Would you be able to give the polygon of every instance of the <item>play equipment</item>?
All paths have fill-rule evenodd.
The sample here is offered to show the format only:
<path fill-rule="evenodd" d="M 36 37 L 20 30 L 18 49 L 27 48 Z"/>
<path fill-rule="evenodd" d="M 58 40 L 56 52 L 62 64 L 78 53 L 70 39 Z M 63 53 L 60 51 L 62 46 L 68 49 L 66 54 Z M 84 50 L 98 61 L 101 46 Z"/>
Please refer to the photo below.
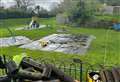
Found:
<path fill-rule="evenodd" d="M 118 19 L 117 16 L 114 15 L 114 18 L 112 20 L 112 26 L 113 24 L 112 28 L 117 31 L 120 31 L 120 21 L 118 20 L 116 19 Z"/>
<path fill-rule="evenodd" d="M 28 28 L 28 29 L 39 28 L 39 23 L 37 21 L 38 17 L 37 16 L 33 16 L 32 19 L 32 20 L 29 25 Z"/>
<path fill-rule="evenodd" d="M 88 82 L 101 82 L 100 79 L 101 81 L 100 76 L 99 72 L 95 72 L 91 71 L 93 72 L 89 72 L 87 76 Z"/>
<path fill-rule="evenodd" d="M 36 7 L 32 10 L 31 14 L 34 15 L 32 17 L 32 21 L 30 23 L 28 27 L 28 29 L 39 28 L 40 25 L 39 24 L 37 21 L 38 20 L 39 10 L 38 9 L 40 8 Z"/>
<path fill-rule="evenodd" d="M 120 82 L 120 68 L 118 67 L 114 67 L 110 68 L 109 69 L 107 68 L 100 68 L 102 69 L 98 71 L 100 72 L 90 72 L 88 75 L 88 82 Z"/>
<path fill-rule="evenodd" d="M 117 30 L 115 31 L 120 31 L 120 23 L 114 23 L 113 25 L 113 29 Z"/>
<path fill-rule="evenodd" d="M 48 41 L 43 40 L 39 40 L 39 42 L 42 47 L 46 47 L 49 43 Z"/>

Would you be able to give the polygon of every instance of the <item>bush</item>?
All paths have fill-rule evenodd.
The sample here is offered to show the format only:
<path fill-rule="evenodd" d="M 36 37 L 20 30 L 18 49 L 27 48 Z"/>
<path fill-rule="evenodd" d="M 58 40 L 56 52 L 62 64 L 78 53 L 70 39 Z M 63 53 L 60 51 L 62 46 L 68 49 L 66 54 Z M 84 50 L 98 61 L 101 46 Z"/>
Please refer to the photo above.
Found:
<path fill-rule="evenodd" d="M 99 28 L 104 28 L 109 29 L 112 25 L 112 21 L 100 20 L 95 20 L 93 21 L 88 21 L 82 26 L 86 27 L 90 27 Z"/>
<path fill-rule="evenodd" d="M 31 14 L 23 11 L 11 10 L 1 10 L 0 13 L 0 19 L 15 18 L 26 18 L 31 17 Z"/>
<path fill-rule="evenodd" d="M 33 16 L 34 15 L 30 12 L 25 11 L 17 9 L 0 9 L 0 19 L 4 19 L 13 18 L 29 18 Z M 47 18 L 54 17 L 52 15 L 48 15 L 50 14 L 46 12 L 47 13 L 42 13 L 42 11 L 39 15 L 39 17 L 43 18 Z"/>

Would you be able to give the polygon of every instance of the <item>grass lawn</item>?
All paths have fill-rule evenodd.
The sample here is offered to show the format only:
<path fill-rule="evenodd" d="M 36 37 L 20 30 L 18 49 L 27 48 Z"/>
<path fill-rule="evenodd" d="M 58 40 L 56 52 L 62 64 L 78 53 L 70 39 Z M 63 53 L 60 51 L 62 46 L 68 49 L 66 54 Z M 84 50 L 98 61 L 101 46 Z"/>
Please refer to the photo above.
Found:
<path fill-rule="evenodd" d="M 101 29 L 87 28 L 83 28 L 69 27 L 68 25 L 69 32 L 75 34 L 86 34 L 93 35 L 97 38 L 92 42 L 91 46 L 88 51 L 85 55 L 80 55 L 72 54 L 74 55 L 68 54 L 66 54 L 54 52 L 47 52 L 35 50 L 34 51 L 25 49 L 21 49 L 16 46 L 5 48 L 0 48 L 0 54 L 4 54 L 8 56 L 12 56 L 24 52 L 28 53 L 29 56 L 36 58 L 42 58 L 40 57 L 47 58 L 51 58 L 57 60 L 69 59 L 74 58 L 80 58 L 81 60 L 90 62 L 92 64 L 97 64 L 95 63 L 103 64 L 105 58 L 105 64 L 110 65 L 120 64 L 120 32 L 117 32 L 113 30 Z M 61 26 L 56 25 L 55 18 L 47 19 L 39 19 L 39 22 L 42 24 L 50 24 L 52 28 L 43 28 L 38 30 L 20 31 L 15 31 L 14 28 L 16 28 L 27 25 L 29 23 L 30 19 L 29 18 L 27 19 L 12 19 L 4 20 L 1 22 L 0 29 L 0 37 L 6 37 L 11 36 L 7 29 L 6 29 L 7 27 L 11 28 L 14 33 L 15 36 L 21 35 L 29 37 L 30 39 L 35 40 L 39 39 L 44 36 L 55 33 L 57 33 L 56 30 Z"/>
<path fill-rule="evenodd" d="M 118 20 L 120 23 L 120 16 L 110 15 L 104 15 L 102 16 L 97 16 L 98 19 L 110 21 L 114 19 Z"/>

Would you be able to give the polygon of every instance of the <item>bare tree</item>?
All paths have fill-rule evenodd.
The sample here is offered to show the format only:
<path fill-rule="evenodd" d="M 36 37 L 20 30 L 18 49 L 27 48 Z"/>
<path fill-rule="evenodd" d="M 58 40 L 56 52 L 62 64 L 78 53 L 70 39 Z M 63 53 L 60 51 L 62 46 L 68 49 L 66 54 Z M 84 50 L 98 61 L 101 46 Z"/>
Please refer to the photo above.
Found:
<path fill-rule="evenodd" d="M 28 7 L 34 5 L 34 0 L 15 0 L 17 8 L 27 9 Z"/>
<path fill-rule="evenodd" d="M 20 8 L 21 6 L 21 0 L 15 0 L 17 8 Z"/>
<path fill-rule="evenodd" d="M 26 8 L 34 4 L 34 0 L 21 0 L 22 6 Z"/>
<path fill-rule="evenodd" d="M 3 0 L 0 0 L 0 8 L 3 8 L 2 1 Z"/>

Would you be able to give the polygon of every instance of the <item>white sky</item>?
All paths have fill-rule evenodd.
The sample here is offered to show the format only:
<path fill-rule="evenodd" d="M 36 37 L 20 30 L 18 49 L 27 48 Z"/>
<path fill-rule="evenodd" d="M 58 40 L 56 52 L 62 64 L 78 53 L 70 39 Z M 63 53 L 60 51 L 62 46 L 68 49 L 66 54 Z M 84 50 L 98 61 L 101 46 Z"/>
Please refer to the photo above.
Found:
<path fill-rule="evenodd" d="M 50 10 L 50 9 L 52 5 L 52 4 L 57 3 L 61 3 L 59 2 L 63 0 L 35 0 L 35 5 L 39 5 L 43 7 L 48 10 Z M 13 5 L 15 5 L 15 4 L 14 0 L 2 0 L 2 5 L 6 6 L 4 7 L 9 7 Z"/>

